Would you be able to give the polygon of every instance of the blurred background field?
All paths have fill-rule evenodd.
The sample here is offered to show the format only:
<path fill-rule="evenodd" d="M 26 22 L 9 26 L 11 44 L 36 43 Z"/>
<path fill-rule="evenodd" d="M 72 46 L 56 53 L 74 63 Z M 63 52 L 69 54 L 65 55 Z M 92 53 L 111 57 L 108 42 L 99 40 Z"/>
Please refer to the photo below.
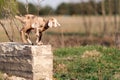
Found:
<path fill-rule="evenodd" d="M 103 21 L 102 16 L 91 16 L 89 19 L 89 16 L 57 16 L 53 16 L 58 19 L 58 20 L 61 25 L 60 27 L 56 28 L 50 28 L 46 31 L 43 33 L 43 37 L 42 39 L 45 44 L 52 44 L 54 48 L 55 47 L 66 47 L 73 46 L 88 45 L 92 44 L 92 45 L 96 44 L 108 46 L 113 46 L 114 44 L 114 32 L 115 30 L 114 25 L 115 27 L 114 20 L 114 16 L 110 17 L 112 18 L 110 20 L 108 16 L 107 19 L 106 25 L 107 24 L 106 31 L 106 33 L 107 34 L 103 35 L 104 26 L 103 28 Z M 16 21 L 10 21 L 8 18 L 7 20 L 3 19 L 0 21 L 5 24 L 5 28 L 6 28 L 11 38 L 12 38 L 17 42 L 21 42 L 20 36 L 19 32 L 23 25 L 18 21 L 16 19 L 12 19 Z M 3 29 L 1 25 L 0 30 L 1 34 L 0 39 L 1 42 L 9 41 L 6 35 L 4 30 Z M 33 35 L 31 37 L 33 40 L 34 42 L 35 38 L 34 32 L 33 32 L 29 35 Z M 47 18 L 52 16 L 42 16 L 47 19 L 49 19 Z M 85 23 L 88 26 L 86 27 L 85 28 Z M 85 20 L 82 19 L 85 18 Z"/>

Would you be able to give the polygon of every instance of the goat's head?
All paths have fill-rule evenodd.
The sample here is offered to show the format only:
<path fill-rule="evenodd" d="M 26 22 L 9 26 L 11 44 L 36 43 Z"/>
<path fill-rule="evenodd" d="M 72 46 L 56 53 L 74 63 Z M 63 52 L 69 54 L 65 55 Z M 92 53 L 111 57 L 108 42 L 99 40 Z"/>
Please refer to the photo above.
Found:
<path fill-rule="evenodd" d="M 24 18 L 29 19 L 33 19 L 35 16 L 31 14 L 28 14 L 24 16 L 26 17 Z"/>
<path fill-rule="evenodd" d="M 55 27 L 61 26 L 60 25 L 56 19 L 55 18 L 51 18 L 50 20 L 49 18 L 48 25 L 50 28 Z"/>

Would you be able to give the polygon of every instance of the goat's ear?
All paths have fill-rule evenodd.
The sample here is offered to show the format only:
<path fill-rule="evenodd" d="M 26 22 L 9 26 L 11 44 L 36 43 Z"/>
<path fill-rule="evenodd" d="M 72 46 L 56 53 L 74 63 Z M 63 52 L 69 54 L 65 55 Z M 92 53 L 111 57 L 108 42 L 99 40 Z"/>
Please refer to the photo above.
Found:
<path fill-rule="evenodd" d="M 51 29 L 53 25 L 51 20 L 50 22 L 49 20 L 48 25 Z"/>

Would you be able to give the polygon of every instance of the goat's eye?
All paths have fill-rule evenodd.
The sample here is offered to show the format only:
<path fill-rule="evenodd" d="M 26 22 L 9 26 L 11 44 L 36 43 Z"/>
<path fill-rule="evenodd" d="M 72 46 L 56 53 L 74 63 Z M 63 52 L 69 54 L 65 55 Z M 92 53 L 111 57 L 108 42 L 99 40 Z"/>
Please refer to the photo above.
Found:
<path fill-rule="evenodd" d="M 28 15 L 27 19 L 31 18 L 29 17 Z"/>
<path fill-rule="evenodd" d="M 42 25 L 39 27 L 44 27 Z"/>

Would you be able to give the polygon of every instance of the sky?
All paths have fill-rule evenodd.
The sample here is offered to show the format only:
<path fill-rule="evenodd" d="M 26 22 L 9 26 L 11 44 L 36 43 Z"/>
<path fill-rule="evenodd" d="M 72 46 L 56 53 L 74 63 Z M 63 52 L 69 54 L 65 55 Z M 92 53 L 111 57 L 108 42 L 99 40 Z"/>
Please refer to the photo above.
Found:
<path fill-rule="evenodd" d="M 34 4 L 35 4 L 39 5 L 44 6 L 48 5 L 55 9 L 60 3 L 64 2 L 68 3 L 69 2 L 73 2 L 74 3 L 84 1 L 89 1 L 87 0 L 28 0 L 30 2 Z M 20 2 L 24 2 L 24 4 L 27 0 L 17 0 Z M 100 0 L 95 0 L 98 1 Z"/>
<path fill-rule="evenodd" d="M 60 3 L 64 2 L 68 3 L 66 2 L 80 2 L 82 0 L 27 0 L 30 2 L 37 5 L 44 6 L 48 5 L 52 7 L 52 8 L 56 8 Z M 26 3 L 26 0 L 19 0 L 17 1 L 22 2 Z"/>

